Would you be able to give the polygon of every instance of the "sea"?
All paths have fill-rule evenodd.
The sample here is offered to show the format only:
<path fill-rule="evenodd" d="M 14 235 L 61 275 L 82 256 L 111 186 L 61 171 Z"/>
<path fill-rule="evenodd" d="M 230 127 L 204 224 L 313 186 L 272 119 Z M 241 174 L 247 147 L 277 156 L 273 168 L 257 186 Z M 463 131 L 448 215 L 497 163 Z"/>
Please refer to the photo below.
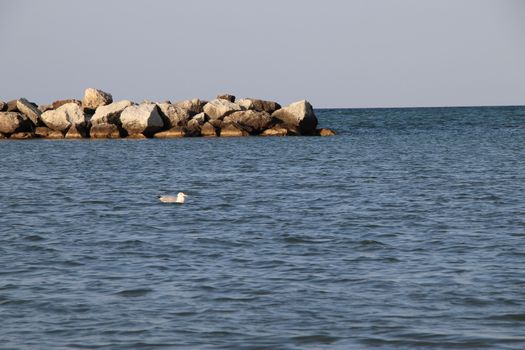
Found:
<path fill-rule="evenodd" d="M 525 107 L 478 107 L 470 108 L 330 109 L 315 110 L 321 126 L 336 130 L 336 137 L 272 137 L 155 139 L 139 140 L 40 140 L 0 142 L 0 349 L 453 349 L 525 349 Z M 158 195 L 175 195 L 181 191 L 189 195 L 184 205 L 160 203 Z"/>

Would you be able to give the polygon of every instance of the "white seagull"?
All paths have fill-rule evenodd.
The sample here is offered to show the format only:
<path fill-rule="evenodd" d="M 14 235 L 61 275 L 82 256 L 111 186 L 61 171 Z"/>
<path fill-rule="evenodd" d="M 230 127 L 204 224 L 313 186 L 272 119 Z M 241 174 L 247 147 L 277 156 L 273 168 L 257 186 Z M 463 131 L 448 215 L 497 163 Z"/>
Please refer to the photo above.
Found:
<path fill-rule="evenodd" d="M 164 203 L 177 203 L 181 204 L 185 203 L 185 200 L 187 196 L 185 193 L 181 192 L 179 192 L 177 196 L 159 196 L 159 200 Z"/>

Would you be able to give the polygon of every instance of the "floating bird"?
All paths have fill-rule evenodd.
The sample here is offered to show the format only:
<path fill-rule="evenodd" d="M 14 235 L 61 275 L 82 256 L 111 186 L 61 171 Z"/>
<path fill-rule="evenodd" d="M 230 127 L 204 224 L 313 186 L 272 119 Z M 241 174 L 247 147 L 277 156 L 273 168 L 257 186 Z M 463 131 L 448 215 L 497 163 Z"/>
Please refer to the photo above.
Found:
<path fill-rule="evenodd" d="M 159 196 L 159 200 L 164 203 L 176 203 L 181 204 L 185 203 L 185 200 L 187 196 L 185 193 L 181 192 L 179 192 L 177 196 Z"/>

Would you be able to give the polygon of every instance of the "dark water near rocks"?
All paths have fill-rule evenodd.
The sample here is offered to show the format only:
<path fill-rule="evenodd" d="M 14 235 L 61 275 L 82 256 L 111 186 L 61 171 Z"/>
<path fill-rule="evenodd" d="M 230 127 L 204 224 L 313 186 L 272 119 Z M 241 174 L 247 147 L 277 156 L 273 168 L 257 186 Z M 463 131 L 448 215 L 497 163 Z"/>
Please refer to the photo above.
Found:
<path fill-rule="evenodd" d="M 0 349 L 148 349 L 171 348 L 226 349 L 525 349 L 525 127 L 525 107 L 491 108 L 344 110 L 317 111 L 321 124 L 341 132 L 334 137 L 79 141 L 0 141 Z M 162 204 L 156 200 L 158 194 L 175 194 L 182 189 L 190 195 L 187 205 Z"/>

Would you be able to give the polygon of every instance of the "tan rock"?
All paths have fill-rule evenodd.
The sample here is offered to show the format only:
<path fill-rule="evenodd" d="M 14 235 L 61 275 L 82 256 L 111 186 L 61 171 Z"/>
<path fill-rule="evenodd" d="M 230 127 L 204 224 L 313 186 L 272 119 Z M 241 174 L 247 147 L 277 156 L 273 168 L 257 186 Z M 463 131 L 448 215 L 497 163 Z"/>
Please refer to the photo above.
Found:
<path fill-rule="evenodd" d="M 10 139 L 23 140 L 27 139 L 31 139 L 35 138 L 35 133 L 33 132 L 19 132 L 11 134 Z"/>
<path fill-rule="evenodd" d="M 221 99 L 216 99 L 207 103 L 203 108 L 204 112 L 212 119 L 222 119 L 226 116 L 236 111 L 240 111 L 241 107 L 234 103 Z"/>
<path fill-rule="evenodd" d="M 164 123 L 160 115 L 156 104 L 142 104 L 140 105 L 135 105 L 127 107 L 121 114 L 120 119 L 122 126 L 127 132 L 129 135 L 142 134 L 149 136 L 162 129 L 164 125 Z"/>
<path fill-rule="evenodd" d="M 130 134 L 125 138 L 132 139 L 146 139 L 147 137 L 143 134 Z"/>
<path fill-rule="evenodd" d="M 80 128 L 85 128 L 88 123 L 88 119 L 84 112 L 81 108 L 77 103 L 68 103 L 61 106 L 55 110 L 50 110 L 43 113 L 40 118 L 46 126 L 54 130 L 60 131 L 65 134 L 73 125 L 77 126 Z"/>
<path fill-rule="evenodd" d="M 285 128 L 279 126 L 275 126 L 271 128 L 264 131 L 259 135 L 263 136 L 287 136 L 288 134 L 288 130 Z"/>
<path fill-rule="evenodd" d="M 120 117 L 121 113 L 128 107 L 133 105 L 132 101 L 126 100 L 121 100 L 123 101 L 114 102 L 108 105 L 104 105 L 99 107 L 96 111 L 91 120 L 92 125 L 103 124 L 112 124 L 119 125 L 121 124 Z"/>
<path fill-rule="evenodd" d="M 7 139 L 7 136 L 2 133 L 0 133 L 0 140 L 5 139 Z"/>
<path fill-rule="evenodd" d="M 303 135 L 310 135 L 315 134 L 315 132 L 318 122 L 312 107 L 308 101 L 302 100 L 291 104 L 274 112 L 272 116 L 281 122 L 283 127 L 287 128 L 290 132 Z"/>
<path fill-rule="evenodd" d="M 327 128 L 322 128 L 315 131 L 318 136 L 332 136 L 336 135 L 335 131 L 332 130 Z"/>
<path fill-rule="evenodd" d="M 35 130 L 35 134 L 37 137 L 49 139 L 63 139 L 64 135 L 59 131 L 51 129 L 47 127 L 37 127 Z"/>
<path fill-rule="evenodd" d="M 102 124 L 93 125 L 90 130 L 90 137 L 93 138 L 97 139 L 104 138 L 111 138 L 109 139 L 121 138 L 121 131 L 119 127 L 117 125 L 113 124 L 105 123 L 100 123 Z"/>
<path fill-rule="evenodd" d="M 206 137 L 216 137 L 217 135 L 217 131 L 213 125 L 208 122 L 206 122 L 201 128 L 201 136 Z"/>
<path fill-rule="evenodd" d="M 248 98 L 237 100 L 237 104 L 243 108 L 250 110 L 263 111 L 267 112 L 271 114 L 277 110 L 281 108 L 281 105 L 277 103 L 272 101 L 267 101 L 258 99 Z"/>
<path fill-rule="evenodd" d="M 75 124 L 70 127 L 65 136 L 66 139 L 81 139 L 87 137 L 87 134 L 85 128 L 79 125 L 75 125 Z"/>
<path fill-rule="evenodd" d="M 158 139 L 169 138 L 178 138 L 183 137 L 186 135 L 185 134 L 181 127 L 175 127 L 165 131 L 159 132 L 153 135 L 154 138 L 160 138 Z"/>
<path fill-rule="evenodd" d="M 103 91 L 92 88 L 87 88 L 84 93 L 84 97 L 82 101 L 82 104 L 85 109 L 91 110 L 95 110 L 99 107 L 104 105 L 108 105 L 113 102 L 112 95 Z"/>
<path fill-rule="evenodd" d="M 7 104 L 5 102 L 1 101 L 0 102 L 0 112 L 7 111 Z"/>
<path fill-rule="evenodd" d="M 245 131 L 240 129 L 236 126 L 232 124 L 224 124 L 221 130 L 220 131 L 220 137 L 234 137 L 249 136 L 249 133 Z"/>

